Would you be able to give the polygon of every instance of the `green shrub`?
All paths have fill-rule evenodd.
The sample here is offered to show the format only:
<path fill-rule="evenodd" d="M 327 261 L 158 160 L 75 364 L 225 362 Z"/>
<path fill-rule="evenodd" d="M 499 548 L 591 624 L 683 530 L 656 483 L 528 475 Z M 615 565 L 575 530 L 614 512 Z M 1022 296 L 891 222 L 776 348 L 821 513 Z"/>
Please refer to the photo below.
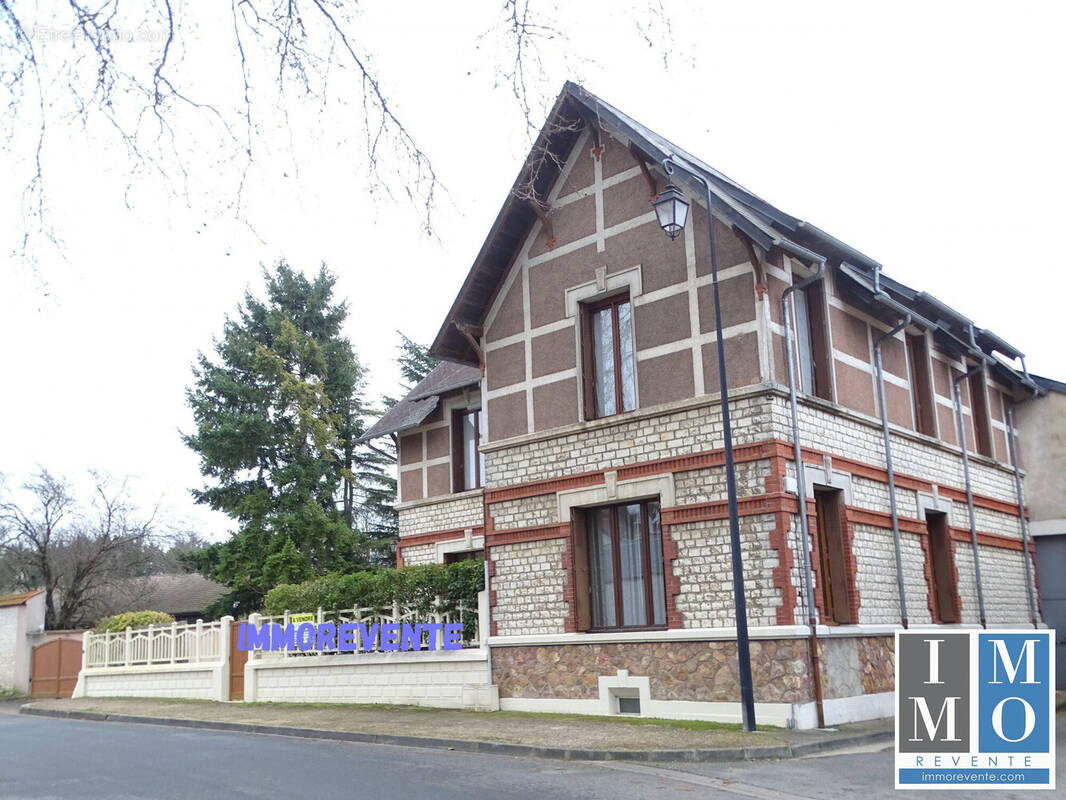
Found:
<path fill-rule="evenodd" d="M 135 628 L 145 627 L 149 625 L 160 625 L 174 623 L 174 617 L 167 613 L 147 610 L 121 613 L 117 615 L 104 617 L 97 621 L 94 633 L 115 632 L 125 631 L 126 627 Z"/>
<path fill-rule="evenodd" d="M 310 612 L 322 607 L 326 613 L 357 607 L 390 611 L 394 600 L 402 607 L 425 613 L 435 609 L 437 596 L 441 599 L 441 611 L 454 611 L 461 601 L 466 609 L 477 614 L 477 595 L 484 587 L 484 564 L 476 561 L 464 561 L 449 565 L 419 565 L 346 574 L 333 573 L 297 584 L 282 584 L 267 592 L 265 603 L 267 615 L 280 615 L 286 610 L 294 612 Z"/>

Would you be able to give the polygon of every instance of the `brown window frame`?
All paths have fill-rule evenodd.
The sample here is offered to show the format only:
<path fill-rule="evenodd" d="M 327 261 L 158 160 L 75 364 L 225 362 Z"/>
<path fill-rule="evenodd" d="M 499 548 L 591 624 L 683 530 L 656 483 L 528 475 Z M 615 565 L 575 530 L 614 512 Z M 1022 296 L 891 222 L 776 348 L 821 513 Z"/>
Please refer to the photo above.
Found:
<path fill-rule="evenodd" d="M 469 491 L 483 487 L 481 476 L 481 467 L 482 455 L 477 445 L 474 450 L 474 485 L 468 489 L 465 485 L 465 450 L 463 438 L 463 419 L 468 416 L 474 416 L 474 427 L 475 443 L 479 445 L 481 440 L 481 408 L 453 410 L 451 419 L 452 439 L 453 493 Z"/>
<path fill-rule="evenodd" d="M 633 308 L 629 292 L 627 291 L 600 300 L 581 304 L 582 346 L 582 371 L 585 420 L 591 420 L 609 417 L 635 410 L 638 405 L 635 386 L 636 374 L 635 363 L 633 370 L 634 387 L 633 385 L 634 409 L 624 410 L 622 374 L 622 353 L 619 322 L 619 307 L 624 304 L 630 304 L 630 317 L 632 326 Z M 614 364 L 614 377 L 615 413 L 599 415 L 597 408 L 597 380 L 595 366 L 595 347 L 592 318 L 596 313 L 608 308 L 612 310 L 612 333 Z M 635 358 L 635 332 L 634 335 L 634 354 Z"/>
<path fill-rule="evenodd" d="M 575 578 L 574 587 L 576 627 L 579 631 L 596 632 L 667 630 L 669 612 L 666 590 L 666 571 L 665 542 L 661 521 L 661 503 L 659 498 L 644 498 L 591 507 L 572 509 L 572 538 L 574 554 L 573 565 Z M 641 545 L 644 591 L 645 625 L 624 625 L 625 614 L 623 603 L 617 509 L 637 504 L 641 506 Z M 592 617 L 592 589 L 590 571 L 587 518 L 590 513 L 609 509 L 615 617 L 617 624 L 613 626 L 598 624 Z M 663 580 L 663 623 L 655 624 L 653 578 L 651 568 L 651 547 L 648 509 L 652 504 L 660 507 L 660 545 L 663 562 L 660 572 Z"/>
<path fill-rule="evenodd" d="M 958 588 L 954 558 L 951 545 L 950 530 L 947 523 L 947 516 L 944 512 L 927 511 L 925 515 L 928 540 L 929 576 L 929 589 L 931 600 L 931 614 L 934 622 L 940 624 L 953 624 L 961 622 L 958 606 Z"/>
<path fill-rule="evenodd" d="M 819 580 L 823 603 L 823 622 L 827 624 L 853 624 L 857 622 L 852 612 L 850 601 L 850 579 L 844 545 L 843 492 L 839 489 L 815 487 L 814 491 L 816 507 L 819 572 Z"/>
<path fill-rule="evenodd" d="M 802 363 L 798 363 L 800 374 L 798 379 L 804 393 L 832 402 L 833 398 L 831 369 L 832 361 L 827 333 L 828 321 L 826 315 L 824 286 L 821 280 L 797 290 L 794 294 L 803 294 L 807 311 L 807 321 L 811 355 L 811 370 L 813 378 L 813 386 L 809 389 L 802 386 Z M 797 363 L 803 355 L 797 341 L 796 353 Z M 794 321 L 798 332 L 799 318 L 798 313 L 793 313 Z M 794 275 L 793 280 L 799 279 Z"/>
<path fill-rule="evenodd" d="M 970 374 L 967 380 L 970 406 L 970 414 L 974 431 L 974 451 L 983 456 L 994 457 L 988 404 L 985 392 L 985 379 L 983 370 L 978 370 Z"/>
<path fill-rule="evenodd" d="M 906 334 L 906 351 L 912 408 L 915 420 L 915 430 L 921 434 L 936 437 L 936 409 L 932 378 L 930 372 L 928 342 L 924 334 Z"/>

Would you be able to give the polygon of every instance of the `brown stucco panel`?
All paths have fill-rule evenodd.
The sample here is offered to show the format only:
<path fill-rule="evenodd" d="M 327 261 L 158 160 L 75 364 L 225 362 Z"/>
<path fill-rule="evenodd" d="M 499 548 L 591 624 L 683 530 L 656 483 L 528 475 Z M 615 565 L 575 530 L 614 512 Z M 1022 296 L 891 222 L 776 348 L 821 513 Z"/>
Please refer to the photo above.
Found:
<path fill-rule="evenodd" d="M 746 333 L 725 338 L 724 343 L 727 382 L 730 389 L 759 383 L 761 379 L 758 352 L 758 338 L 756 333 Z M 717 394 L 720 386 L 718 368 L 717 343 L 713 342 L 703 345 L 702 350 L 705 389 L 708 394 Z"/>
<path fill-rule="evenodd" d="M 594 179 L 594 160 L 590 152 L 592 139 L 588 139 L 584 147 L 573 156 L 574 161 L 569 173 L 560 190 L 559 195 L 561 197 L 592 186 Z"/>
<path fill-rule="evenodd" d="M 492 322 L 485 331 L 485 337 L 487 341 L 491 342 L 520 333 L 524 328 L 523 295 L 523 284 L 520 275 L 516 275 L 509 289 L 503 299 L 496 315 Z M 511 269 L 517 270 L 518 266 Z"/>
<path fill-rule="evenodd" d="M 525 380 L 525 354 L 524 343 L 519 342 L 501 348 L 488 350 L 485 355 L 486 364 L 485 371 L 488 389 L 493 390 L 512 385 Z"/>
<path fill-rule="evenodd" d="M 427 481 L 428 485 L 427 494 L 429 498 L 451 493 L 451 468 L 449 464 L 438 464 L 427 467 Z"/>
<path fill-rule="evenodd" d="M 532 374 L 534 378 L 570 369 L 576 367 L 576 343 L 574 327 L 568 327 L 560 330 L 534 337 L 532 341 Z"/>
<path fill-rule="evenodd" d="M 426 431 L 426 451 L 428 459 L 434 459 L 448 456 L 450 452 L 450 430 L 446 427 L 441 427 Z"/>
<path fill-rule="evenodd" d="M 400 476 L 401 501 L 403 502 L 421 499 L 423 497 L 422 474 L 421 468 L 407 471 L 401 471 Z"/>
<path fill-rule="evenodd" d="M 634 311 L 634 325 L 637 349 L 642 349 L 686 339 L 691 336 L 691 330 L 688 305 L 688 292 L 673 295 L 663 299 L 636 307 Z"/>
<path fill-rule="evenodd" d="M 605 262 L 604 254 L 597 253 L 594 244 L 573 252 L 530 267 L 529 274 L 531 317 L 532 326 L 536 327 L 565 318 L 565 290 L 595 280 L 595 269 Z"/>
<path fill-rule="evenodd" d="M 885 393 L 889 419 L 891 423 L 910 429 L 914 429 L 911 410 L 911 400 L 909 391 L 902 387 L 885 381 Z"/>
<path fill-rule="evenodd" d="M 951 388 L 950 369 L 946 363 L 936 358 L 931 358 L 932 372 L 935 392 L 943 397 L 951 399 L 953 397 Z"/>
<path fill-rule="evenodd" d="M 832 331 L 832 339 L 834 348 L 848 354 L 870 364 L 870 347 L 867 323 L 862 320 L 835 307 L 829 306 Z"/>
<path fill-rule="evenodd" d="M 527 433 L 526 394 L 523 390 L 515 393 L 493 398 L 488 401 L 487 417 L 488 421 L 489 439 L 495 441 Z"/>
<path fill-rule="evenodd" d="M 655 358 L 640 360 L 638 366 L 639 406 L 643 407 L 690 398 L 694 396 L 693 368 L 691 350 L 685 350 Z"/>
<path fill-rule="evenodd" d="M 785 290 L 789 284 L 775 277 L 767 275 L 767 282 L 770 313 L 770 317 L 773 322 L 783 325 L 784 320 L 783 316 L 782 299 Z"/>
<path fill-rule="evenodd" d="M 743 323 L 753 321 L 756 317 L 756 300 L 754 292 L 754 277 L 750 272 L 730 278 L 719 283 L 719 290 L 722 306 L 722 324 L 724 328 Z M 698 288 L 698 302 L 701 333 L 715 330 L 713 285 L 708 284 Z"/>
<path fill-rule="evenodd" d="M 552 210 L 549 216 L 555 240 L 553 247 L 558 247 L 595 233 L 596 229 L 595 208 L 595 195 L 590 195 Z M 533 257 L 549 252 L 547 231 L 542 226 L 528 254 Z"/>
<path fill-rule="evenodd" d="M 881 346 L 883 367 L 885 371 L 902 378 L 907 379 L 906 347 L 900 340 L 894 338 L 883 341 Z M 873 330 L 873 336 L 881 336 L 880 332 Z"/>
<path fill-rule="evenodd" d="M 874 399 L 873 382 L 870 374 L 840 361 L 835 361 L 837 392 L 837 400 L 841 405 L 866 414 L 872 415 L 876 414 Z"/>
<path fill-rule="evenodd" d="M 421 461 L 423 456 L 422 432 L 413 433 L 401 436 L 400 441 L 400 463 L 402 466 Z"/>
<path fill-rule="evenodd" d="M 606 188 L 603 192 L 604 216 L 605 227 L 609 228 L 654 210 L 649 196 L 648 185 L 640 175 Z"/>
<path fill-rule="evenodd" d="M 718 261 L 718 268 L 722 269 L 749 261 L 749 255 L 742 238 L 716 219 L 715 226 L 715 236 Z M 694 203 L 691 208 L 692 222 L 695 226 L 693 231 L 696 254 L 696 275 L 710 275 L 709 244 L 706 221 L 708 216 L 702 207 Z"/>
<path fill-rule="evenodd" d="M 946 443 L 953 445 L 958 445 L 957 426 L 955 416 L 952 408 L 937 404 L 937 410 L 939 430 L 939 438 Z"/>
<path fill-rule="evenodd" d="M 624 145 L 608 135 L 601 134 L 601 141 L 603 148 L 601 156 L 602 176 L 608 178 L 626 170 L 637 166 L 637 161 Z"/>
<path fill-rule="evenodd" d="M 645 293 L 687 281 L 686 259 L 683 241 L 679 239 L 672 242 L 663 234 L 657 223 L 650 222 L 606 239 L 606 249 L 600 258 L 607 264 L 609 272 L 618 272 L 641 264 L 642 288 Z"/>
<path fill-rule="evenodd" d="M 575 377 L 535 387 L 533 391 L 534 419 L 534 430 L 541 431 L 578 422 L 577 381 Z"/>

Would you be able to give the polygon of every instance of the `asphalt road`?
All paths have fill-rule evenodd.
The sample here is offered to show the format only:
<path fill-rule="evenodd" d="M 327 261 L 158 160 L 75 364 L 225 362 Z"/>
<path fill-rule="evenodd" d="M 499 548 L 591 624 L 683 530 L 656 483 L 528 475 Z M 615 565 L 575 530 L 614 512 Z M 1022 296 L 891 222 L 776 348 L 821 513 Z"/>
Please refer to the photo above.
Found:
<path fill-rule="evenodd" d="M 627 799 L 687 797 L 712 798 L 870 798 L 893 797 L 891 749 L 878 748 L 845 754 L 789 761 L 657 766 L 621 762 L 609 763 L 566 762 L 463 753 L 443 750 L 307 740 L 275 736 L 214 732 L 149 725 L 67 720 L 0 714 L 0 798 L 175 798 L 281 798 L 326 797 L 401 800 L 409 798 L 538 798 Z M 1049 797 L 1047 793 L 998 792 L 992 798 Z M 1059 715 L 1057 726 L 1059 742 L 1066 740 L 1066 717 Z M 909 792 L 901 797 L 931 796 L 944 800 L 943 793 Z M 1060 776 L 1066 772 L 1061 745 L 1057 764 Z"/>

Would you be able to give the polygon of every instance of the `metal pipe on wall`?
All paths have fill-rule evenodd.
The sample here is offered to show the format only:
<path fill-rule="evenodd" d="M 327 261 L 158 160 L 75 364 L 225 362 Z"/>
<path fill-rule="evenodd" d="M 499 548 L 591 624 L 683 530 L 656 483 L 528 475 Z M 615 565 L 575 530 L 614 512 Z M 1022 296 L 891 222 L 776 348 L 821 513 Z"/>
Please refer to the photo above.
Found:
<path fill-rule="evenodd" d="M 1039 627 L 1039 617 L 1034 597 L 1032 576 L 1030 548 L 1030 540 L 1017 452 L 1014 417 L 1014 403 L 1007 404 L 1006 415 L 1007 431 L 1010 457 L 1013 465 L 1014 480 L 1021 527 L 1023 546 L 1023 560 L 1031 622 L 1035 628 Z"/>
<path fill-rule="evenodd" d="M 875 366 L 877 380 L 888 484 L 891 525 L 893 534 L 897 584 L 901 624 L 904 629 L 908 628 L 908 616 L 905 596 L 900 535 L 896 499 L 896 493 L 889 426 L 886 402 L 882 357 L 882 345 L 885 340 L 892 338 L 911 323 L 911 314 L 906 314 L 901 322 L 888 332 L 881 335 L 874 343 Z"/>
<path fill-rule="evenodd" d="M 983 360 L 974 367 L 953 379 L 953 385 L 956 417 L 962 454 L 965 490 L 967 502 L 974 566 L 975 581 L 981 627 L 987 628 L 987 624 L 980 567 L 979 549 L 976 529 L 974 505 L 965 428 L 962 412 L 960 382 L 983 370 L 984 364 Z M 973 404 L 971 399 L 971 418 L 973 415 L 972 408 Z"/>
<path fill-rule="evenodd" d="M 813 274 L 786 288 L 782 294 L 783 316 L 786 337 L 786 357 L 790 397 L 792 434 L 797 485 L 797 499 L 806 601 L 808 612 L 809 646 L 818 728 L 825 728 L 824 713 L 817 640 L 814 597 L 806 503 L 805 477 L 799 429 L 797 393 L 793 357 L 793 330 L 789 300 L 792 292 L 801 289 L 823 277 L 826 265 L 823 257 Z"/>

